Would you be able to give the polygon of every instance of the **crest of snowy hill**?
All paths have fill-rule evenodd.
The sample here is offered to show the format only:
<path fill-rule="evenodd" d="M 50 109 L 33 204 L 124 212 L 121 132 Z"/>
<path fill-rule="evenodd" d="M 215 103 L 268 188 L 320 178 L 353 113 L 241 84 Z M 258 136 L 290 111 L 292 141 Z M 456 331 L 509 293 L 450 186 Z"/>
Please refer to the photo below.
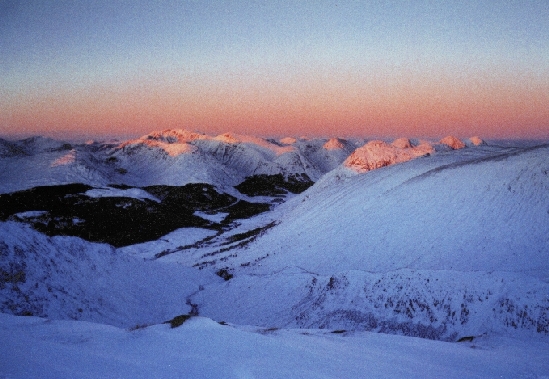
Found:
<path fill-rule="evenodd" d="M 418 159 L 321 185 L 317 184 L 279 208 L 279 224 L 271 228 L 244 249 L 226 258 L 219 253 L 217 267 L 224 266 L 235 274 L 229 285 L 220 288 L 210 287 L 200 296 L 221 301 L 204 301 L 201 310 L 209 317 L 244 323 L 255 321 L 272 326 L 316 327 L 371 330 L 440 339 L 454 340 L 462 336 L 490 333 L 519 333 L 547 335 L 549 331 L 549 200 L 547 193 L 549 186 L 549 147 L 545 145 L 532 148 L 502 148 L 489 146 L 441 152 L 429 159 Z"/>
<path fill-rule="evenodd" d="M 474 341 L 457 344 L 380 334 L 323 330 L 280 330 L 218 323 L 203 317 L 193 317 L 177 328 L 160 324 L 131 330 L 79 321 L 48 320 L 36 317 L 18 317 L 0 314 L 0 355 L 3 360 L 0 370 L 0 376 L 4 378 L 120 378 L 187 378 L 200 379 L 223 378 L 268 378 L 272 379 L 303 378 L 336 378 L 341 379 L 372 378 L 444 378 L 451 379 L 474 378 L 545 378 L 549 368 L 549 344 L 542 341 L 519 341 L 508 338 L 485 336 Z"/>

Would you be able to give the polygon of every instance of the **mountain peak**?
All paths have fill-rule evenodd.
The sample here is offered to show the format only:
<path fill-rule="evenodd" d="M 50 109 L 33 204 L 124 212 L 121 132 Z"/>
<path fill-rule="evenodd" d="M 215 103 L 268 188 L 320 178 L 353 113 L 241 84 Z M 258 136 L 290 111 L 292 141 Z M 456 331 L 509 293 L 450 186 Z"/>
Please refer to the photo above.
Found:
<path fill-rule="evenodd" d="M 412 147 L 412 145 L 409 139 L 407 138 L 399 138 L 395 140 L 394 140 L 392 144 L 394 147 L 403 149 Z"/>
<path fill-rule="evenodd" d="M 172 157 L 178 156 L 182 154 L 191 153 L 197 150 L 197 148 L 189 143 L 195 140 L 209 138 L 208 136 L 194 132 L 181 129 L 168 129 L 161 131 L 155 131 L 148 134 L 137 139 L 127 141 L 118 145 L 118 148 L 124 148 L 128 147 L 133 148 L 141 146 L 146 146 L 150 148 L 159 148 Z"/>
<path fill-rule="evenodd" d="M 407 161 L 418 157 L 428 155 L 434 151 L 433 147 L 429 144 L 423 143 L 414 148 L 408 139 L 401 138 L 394 141 L 392 145 L 380 140 L 374 140 L 370 141 L 363 146 L 357 149 L 345 160 L 344 165 L 360 173 L 365 172 L 386 166 Z"/>
<path fill-rule="evenodd" d="M 447 136 L 439 141 L 440 144 L 443 144 L 455 150 L 463 148 L 467 146 L 461 140 L 454 136 Z"/>
<path fill-rule="evenodd" d="M 291 145 L 296 143 L 297 142 L 296 138 L 290 137 L 286 137 L 279 140 L 280 143 L 286 145 Z"/>
<path fill-rule="evenodd" d="M 323 146 L 323 148 L 327 150 L 339 150 L 344 148 L 344 143 L 338 138 L 330 138 Z"/>
<path fill-rule="evenodd" d="M 149 140 L 156 140 L 161 141 L 167 143 L 185 143 L 199 139 L 206 139 L 212 137 L 202 134 L 182 129 L 167 129 L 162 131 L 155 131 L 148 134 L 140 138 L 142 139 Z"/>
<path fill-rule="evenodd" d="M 474 146 L 484 145 L 487 143 L 479 137 L 477 136 L 472 136 L 474 137 L 470 137 L 469 140 Z"/>

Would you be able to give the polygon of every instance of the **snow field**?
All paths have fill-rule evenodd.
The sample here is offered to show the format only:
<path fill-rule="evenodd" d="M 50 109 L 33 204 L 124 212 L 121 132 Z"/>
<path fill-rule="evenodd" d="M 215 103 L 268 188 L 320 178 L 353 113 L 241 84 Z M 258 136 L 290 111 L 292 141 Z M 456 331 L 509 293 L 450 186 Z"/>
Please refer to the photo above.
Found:
<path fill-rule="evenodd" d="M 419 378 L 498 378 L 503 377 L 546 378 L 549 372 L 549 344 L 541 341 L 525 341 L 500 337 L 484 337 L 466 343 L 447 343 L 416 338 L 363 332 L 338 334 L 316 330 L 278 330 L 222 325 L 203 317 L 192 318 L 175 330 L 166 325 L 157 325 L 131 331 L 110 326 L 78 321 L 60 321 L 0 314 L 0 337 L 4 342 L 0 347 L 0 376 L 7 378 L 89 378 L 106 377 L 129 378 L 220 378 L 355 378 L 362 377 L 379 378 L 396 377 Z"/>

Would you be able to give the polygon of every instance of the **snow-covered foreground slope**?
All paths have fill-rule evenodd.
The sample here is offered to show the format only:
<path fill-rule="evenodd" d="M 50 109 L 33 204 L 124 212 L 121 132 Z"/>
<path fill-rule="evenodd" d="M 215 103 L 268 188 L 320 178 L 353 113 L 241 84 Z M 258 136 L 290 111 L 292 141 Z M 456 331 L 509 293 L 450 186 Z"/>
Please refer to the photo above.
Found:
<path fill-rule="evenodd" d="M 217 255 L 217 267 L 225 266 L 234 273 L 234 278 L 219 286 L 210 286 L 195 299 L 204 315 L 233 322 L 282 327 L 336 328 L 369 330 L 447 340 L 487 333 L 546 336 L 549 332 L 549 179 L 548 146 L 527 149 L 485 149 L 474 152 L 449 152 L 334 181 L 321 182 L 280 208 L 280 222 L 242 250 Z"/>
<path fill-rule="evenodd" d="M 395 378 L 546 378 L 549 374 L 549 343 L 539 341 L 519 341 L 506 338 L 485 337 L 472 342 L 452 343 L 363 332 L 337 334 L 318 330 L 280 330 L 222 325 L 205 318 L 192 318 L 179 327 L 172 330 L 169 325 L 157 325 L 135 330 L 119 329 L 115 327 L 75 321 L 54 321 L 32 317 L 18 317 L 0 314 L 0 378 L 100 378 L 287 378 Z"/>

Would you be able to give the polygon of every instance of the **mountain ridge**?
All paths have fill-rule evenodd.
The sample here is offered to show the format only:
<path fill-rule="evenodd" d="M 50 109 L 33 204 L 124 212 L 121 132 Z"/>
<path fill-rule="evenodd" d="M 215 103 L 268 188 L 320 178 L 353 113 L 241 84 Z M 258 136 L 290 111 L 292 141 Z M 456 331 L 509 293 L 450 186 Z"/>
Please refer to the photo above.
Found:
<path fill-rule="evenodd" d="M 335 138 L 301 139 L 292 138 L 268 139 L 231 133 L 213 136 L 181 129 L 169 129 L 161 131 L 154 131 L 137 139 L 115 142 L 73 144 L 42 137 L 33 137 L 17 141 L 2 140 L 0 145 L 0 194 L 30 188 L 37 185 L 83 183 L 95 186 L 106 186 L 110 184 L 137 186 L 162 184 L 167 185 L 183 185 L 191 183 L 207 183 L 228 191 L 252 175 L 306 175 L 314 182 L 343 163 L 368 145 L 363 139 L 353 141 Z M 383 160 L 382 164 L 374 162 L 374 166 L 392 164 L 402 160 L 395 155 L 395 149 L 389 152 L 387 146 L 386 153 L 393 156 L 388 159 L 379 155 L 373 159 Z M 430 153 L 427 142 L 416 146 L 399 150 L 414 151 L 422 146 L 426 149 L 423 155 Z M 26 179 L 13 170 L 18 164 L 25 173 Z M 469 145 L 482 144 L 477 136 L 476 142 Z"/>
<path fill-rule="evenodd" d="M 453 341 L 465 336 L 491 334 L 543 339 L 549 332 L 549 303 L 545 296 L 548 290 L 549 202 L 545 193 L 549 188 L 548 144 L 536 147 L 485 144 L 473 139 L 462 146 L 452 139 L 430 143 L 402 138 L 392 142 L 294 139 L 260 140 L 229 134 L 208 138 L 182 131 L 152 133 L 130 144 L 53 145 L 35 139 L 31 155 L 2 157 L 3 199 L 15 195 L 8 189 L 46 184 L 55 195 L 54 185 L 83 178 L 83 193 L 59 195 L 62 202 L 71 199 L 81 204 L 111 204 L 118 217 L 135 205 L 141 209 L 173 206 L 162 203 L 173 190 L 173 205 L 188 205 L 188 216 L 201 222 L 174 230 L 168 228 L 160 238 L 113 246 L 57 235 L 46 236 L 20 223 L 47 218 L 47 227 L 81 228 L 86 218 L 78 213 L 58 215 L 49 210 L 24 207 L 0 223 L 2 239 L 2 311 L 95 321 L 120 325 L 128 314 L 139 311 L 139 301 L 109 303 L 107 311 L 101 308 L 96 287 L 86 285 L 94 276 L 109 282 L 115 274 L 129 276 L 132 269 L 155 276 L 163 265 L 186 268 L 173 280 L 190 289 L 180 293 L 178 309 L 219 320 L 268 328 L 303 328 L 363 330 Z M 373 152 L 373 170 L 356 170 L 343 163 L 356 152 Z M 165 287 L 170 296 L 178 297 L 169 283 L 158 282 L 147 292 L 148 300 Z M 146 313 L 147 322 L 158 322 L 176 309 L 167 305 L 158 314 Z M 203 199 L 195 205 L 183 188 L 187 181 L 196 181 L 193 193 Z M 92 275 L 67 249 L 83 251 L 82 261 L 99 269 Z M 113 291 L 134 291 L 127 277 L 119 284 L 113 284 Z M 241 207 L 229 208 L 247 202 L 253 207 L 266 206 L 270 211 L 250 212 Z M 78 306 L 81 297 L 90 297 L 95 303 L 83 308 Z M 205 205 L 219 197 L 227 200 L 218 208 Z M 31 176 L 20 179 L 14 174 L 29 169 Z M 116 263 L 118 274 L 108 268 L 108 259 Z M 49 263 L 38 264 L 36 252 Z M 140 317 L 129 317 L 128 322 L 142 322 Z M 43 308 L 50 300 L 55 308 Z"/>

